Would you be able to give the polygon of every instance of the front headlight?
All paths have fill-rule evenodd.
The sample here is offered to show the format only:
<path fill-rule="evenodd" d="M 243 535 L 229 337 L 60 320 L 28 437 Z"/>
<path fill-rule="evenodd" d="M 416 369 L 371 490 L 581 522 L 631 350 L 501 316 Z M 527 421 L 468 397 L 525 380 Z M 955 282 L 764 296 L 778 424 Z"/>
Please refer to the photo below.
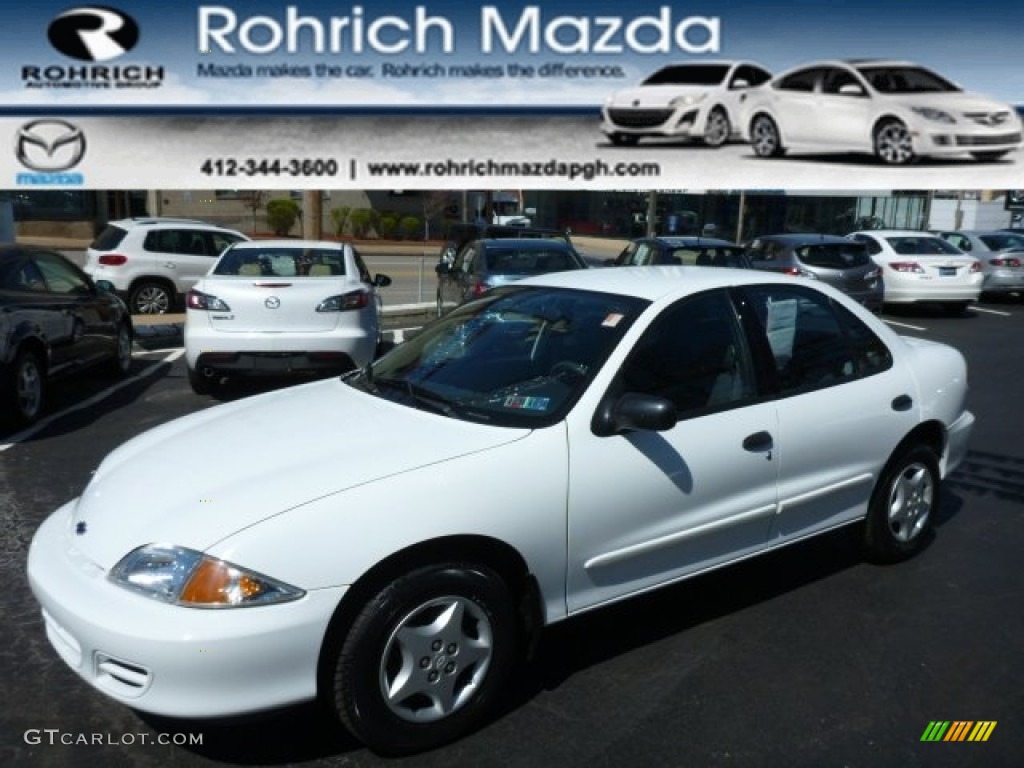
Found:
<path fill-rule="evenodd" d="M 927 120 L 948 124 L 953 124 L 956 122 L 954 117 L 949 113 L 940 109 L 924 107 L 913 107 L 911 111 Z"/>
<path fill-rule="evenodd" d="M 186 548 L 167 545 L 152 544 L 138 548 L 123 558 L 111 571 L 109 577 L 113 583 L 157 600 L 186 607 L 241 607 L 272 604 L 297 599 L 305 594 L 302 590 L 240 567 Z"/>
<path fill-rule="evenodd" d="M 707 97 L 707 93 L 699 93 L 697 94 L 690 94 L 673 98 L 669 103 L 668 106 L 673 109 L 677 109 L 684 106 L 690 106 L 698 103 L 702 101 Z"/>

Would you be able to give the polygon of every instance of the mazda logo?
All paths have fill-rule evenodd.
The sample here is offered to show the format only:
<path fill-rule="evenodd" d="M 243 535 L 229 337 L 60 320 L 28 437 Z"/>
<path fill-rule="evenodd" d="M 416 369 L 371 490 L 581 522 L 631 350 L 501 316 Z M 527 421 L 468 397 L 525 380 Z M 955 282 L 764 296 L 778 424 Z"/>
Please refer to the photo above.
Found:
<path fill-rule="evenodd" d="M 280 307 L 280 299 L 275 296 L 270 296 L 265 301 L 265 306 L 269 309 L 276 309 Z"/>
<path fill-rule="evenodd" d="M 39 172 L 58 172 L 67 170 L 77 165 L 85 154 L 86 144 L 85 136 L 79 128 L 66 121 L 53 119 L 41 119 L 24 124 L 19 130 L 16 136 L 16 156 L 19 162 L 26 167 Z"/>
<path fill-rule="evenodd" d="M 139 40 L 139 27 L 133 18 L 118 10 L 105 6 L 82 6 L 66 10 L 51 21 L 47 33 L 51 45 L 62 54 L 78 60 L 94 62 L 114 59 L 130 51 Z"/>

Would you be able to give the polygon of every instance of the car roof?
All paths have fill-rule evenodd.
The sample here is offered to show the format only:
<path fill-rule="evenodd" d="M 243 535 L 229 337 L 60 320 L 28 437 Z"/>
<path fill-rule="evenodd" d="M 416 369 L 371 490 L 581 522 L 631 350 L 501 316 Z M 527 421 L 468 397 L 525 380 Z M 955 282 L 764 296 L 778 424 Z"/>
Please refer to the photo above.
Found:
<path fill-rule="evenodd" d="M 792 277 L 766 272 L 718 267 L 676 266 L 629 266 L 612 269 L 594 269 L 557 272 L 525 278 L 515 284 L 578 289 L 624 295 L 656 302 L 662 299 L 679 297 L 714 288 L 760 284 L 773 284 L 794 285 Z"/>
<path fill-rule="evenodd" d="M 882 237 L 898 236 L 903 237 L 931 237 L 936 238 L 939 236 L 929 231 L 904 229 L 879 229 L 875 230 L 863 230 L 854 232 L 850 234 L 859 234 L 874 235 Z"/>
<path fill-rule="evenodd" d="M 348 243 L 337 241 L 326 241 L 291 239 L 267 239 L 242 241 L 234 244 L 232 249 L 255 249 L 267 247 L 274 248 L 335 250 L 343 250 Z"/>
<path fill-rule="evenodd" d="M 634 242 L 647 241 L 656 241 L 674 247 L 715 246 L 730 246 L 737 247 L 737 244 L 720 238 L 693 236 L 658 236 L 650 238 L 639 238 Z"/>
<path fill-rule="evenodd" d="M 124 229 L 130 229 L 143 227 L 150 228 L 185 226 L 199 227 L 227 231 L 235 231 L 224 227 L 204 221 L 195 219 L 170 217 L 134 217 L 107 222 L 109 226 L 114 225 Z"/>
<path fill-rule="evenodd" d="M 0 258 L 8 259 L 17 258 L 29 254 L 36 254 L 41 253 L 54 254 L 66 259 L 66 257 L 57 250 L 40 246 L 16 243 L 9 243 L 5 244 L 0 244 Z"/>
<path fill-rule="evenodd" d="M 789 244 L 832 244 L 836 243 L 845 244 L 850 244 L 852 241 L 845 237 L 830 234 L 810 233 L 779 233 L 781 234 L 764 235 L 753 238 L 752 242 L 756 241 L 765 240 Z"/>
<path fill-rule="evenodd" d="M 522 250 L 548 250 L 553 247 L 569 251 L 573 249 L 565 239 L 551 238 L 484 238 L 477 241 L 485 248 L 514 248 Z"/>

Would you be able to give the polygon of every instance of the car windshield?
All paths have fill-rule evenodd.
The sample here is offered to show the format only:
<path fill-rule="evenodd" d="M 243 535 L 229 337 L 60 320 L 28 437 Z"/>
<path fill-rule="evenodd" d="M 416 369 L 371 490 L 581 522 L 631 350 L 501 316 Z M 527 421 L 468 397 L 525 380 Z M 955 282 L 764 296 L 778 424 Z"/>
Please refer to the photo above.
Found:
<path fill-rule="evenodd" d="M 239 248 L 228 250 L 222 257 L 213 270 L 213 275 L 253 277 L 327 277 L 345 275 L 344 252 L 339 249 L 324 249 L 293 247 L 267 247 L 265 248 Z"/>
<path fill-rule="evenodd" d="M 648 303 L 640 299 L 596 292 L 531 286 L 500 289 L 466 304 L 431 324 L 365 369 L 346 378 L 350 384 L 382 397 L 451 417 L 502 426 L 531 428 L 546 426 L 562 418 Z"/>
<path fill-rule="evenodd" d="M 582 266 L 569 251 L 561 249 L 528 249 L 495 247 L 487 249 L 485 253 L 486 268 L 489 273 L 522 276 L 577 269 Z"/>
<path fill-rule="evenodd" d="M 694 85 L 713 86 L 721 84 L 724 80 L 730 68 L 728 65 L 675 65 L 658 70 L 643 81 L 642 85 Z"/>
<path fill-rule="evenodd" d="M 941 238 L 935 237 L 897 236 L 885 238 L 896 254 L 907 255 L 963 255 L 962 251 Z"/>
<path fill-rule="evenodd" d="M 957 86 L 933 72 L 920 67 L 908 66 L 893 67 L 863 66 L 857 68 L 872 87 L 880 93 L 892 94 L 932 92 L 956 92 L 960 90 Z"/>
<path fill-rule="evenodd" d="M 799 246 L 794 249 L 797 256 L 806 265 L 823 268 L 840 270 L 864 266 L 871 262 L 866 247 L 863 243 L 850 241 L 843 243 L 818 243 Z"/>

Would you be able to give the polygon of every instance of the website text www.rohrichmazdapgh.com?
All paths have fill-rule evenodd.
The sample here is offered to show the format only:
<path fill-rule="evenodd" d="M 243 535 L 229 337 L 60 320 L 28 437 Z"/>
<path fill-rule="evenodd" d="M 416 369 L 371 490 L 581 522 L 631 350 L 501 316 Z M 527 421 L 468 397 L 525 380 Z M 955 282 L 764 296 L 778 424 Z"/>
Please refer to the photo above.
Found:
<path fill-rule="evenodd" d="M 536 177 L 573 180 L 580 179 L 587 181 L 603 177 L 644 178 L 661 176 L 660 164 L 651 162 L 627 162 L 609 163 L 602 160 L 584 161 L 566 161 L 558 160 L 538 161 L 450 160 L 427 162 L 365 162 L 366 169 L 370 177 Z"/>

